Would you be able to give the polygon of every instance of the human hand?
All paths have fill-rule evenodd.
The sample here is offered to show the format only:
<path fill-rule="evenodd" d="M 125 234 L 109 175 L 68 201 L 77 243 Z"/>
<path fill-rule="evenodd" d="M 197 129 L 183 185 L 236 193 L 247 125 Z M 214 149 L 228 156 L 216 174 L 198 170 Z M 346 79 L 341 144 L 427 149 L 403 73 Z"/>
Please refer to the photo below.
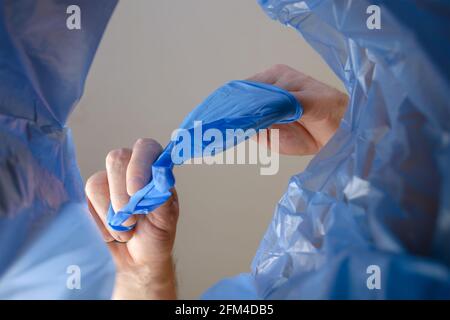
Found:
<path fill-rule="evenodd" d="M 269 129 L 279 129 L 279 151 L 281 154 L 294 155 L 307 155 L 317 153 L 331 138 L 339 126 L 339 124 L 346 110 L 348 102 L 348 96 L 338 90 L 320 82 L 294 69 L 284 65 L 276 65 L 263 72 L 259 73 L 247 80 L 275 85 L 288 91 L 301 103 L 304 110 L 303 116 L 297 121 L 292 123 L 272 125 Z"/>
<path fill-rule="evenodd" d="M 116 265 L 116 281 L 113 298 L 118 299 L 176 299 L 176 282 L 172 254 L 179 211 L 177 195 L 175 189 L 172 190 L 173 196 L 163 205 L 147 215 L 132 216 L 126 221 L 125 225 L 137 224 L 133 230 L 125 232 L 118 232 L 109 228 L 106 219 L 110 202 L 116 212 L 120 210 L 128 201 L 131 195 L 146 185 L 151 180 L 151 166 L 163 149 L 154 139 L 139 139 L 135 144 L 132 150 L 126 148 L 110 151 L 106 158 L 106 171 L 97 172 L 88 179 L 85 188 L 90 211 L 100 230 L 110 250 Z"/>

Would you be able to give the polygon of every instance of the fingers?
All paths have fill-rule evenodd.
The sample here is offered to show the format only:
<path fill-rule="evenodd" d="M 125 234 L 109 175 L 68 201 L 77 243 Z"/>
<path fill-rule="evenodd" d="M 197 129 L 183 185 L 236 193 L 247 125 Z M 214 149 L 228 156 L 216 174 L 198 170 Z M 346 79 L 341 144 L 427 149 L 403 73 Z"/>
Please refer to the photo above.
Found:
<path fill-rule="evenodd" d="M 126 174 L 128 165 L 131 158 L 132 152 L 130 149 L 123 148 L 121 149 L 117 149 L 109 152 L 106 158 L 106 165 L 108 181 L 112 206 L 116 212 L 118 211 L 128 203 L 129 197 L 127 192 L 126 181 Z"/>
<path fill-rule="evenodd" d="M 102 171 L 96 173 L 90 177 L 86 183 L 85 191 L 87 198 L 89 210 L 101 233 L 103 238 L 106 242 L 114 241 L 115 239 L 111 234 L 108 228 L 106 220 L 106 214 L 108 210 L 110 201 L 109 193 L 109 189 L 106 171 Z"/>
<path fill-rule="evenodd" d="M 86 195 L 87 195 L 90 212 L 96 222 L 105 241 L 110 242 L 115 240 L 121 242 L 126 242 L 131 236 L 132 232 L 121 233 L 115 231 L 110 228 L 107 222 L 107 215 L 110 203 L 111 203 L 110 192 L 110 187 L 109 185 L 106 171 L 102 171 L 95 174 L 89 178 L 86 184 Z"/>
<path fill-rule="evenodd" d="M 119 267 L 126 263 L 129 258 L 129 254 L 126 248 L 125 240 L 121 238 L 121 234 L 115 232 L 109 228 L 106 218 L 110 203 L 109 188 L 107 176 L 107 171 L 102 171 L 96 173 L 90 177 L 86 183 L 86 187 L 85 189 L 90 213 L 97 225 L 105 242 L 107 242 L 113 257 L 116 263 Z M 120 242 L 122 243 L 115 242 L 115 240 Z"/>
<path fill-rule="evenodd" d="M 283 143 L 279 143 L 279 153 L 287 155 L 310 155 L 314 154 L 318 152 L 321 146 L 317 145 L 317 143 L 305 127 L 298 122 L 294 122 L 286 124 L 276 124 L 271 126 L 271 130 L 274 129 L 279 129 L 279 141 Z"/>
<path fill-rule="evenodd" d="M 326 144 L 336 131 L 347 107 L 348 101 L 347 95 L 286 65 L 276 65 L 248 79 L 255 81 L 266 83 L 279 87 L 288 91 L 301 103 L 303 110 L 302 118 L 298 121 L 290 124 L 275 125 L 271 128 L 279 128 L 279 152 L 283 154 L 294 155 L 300 155 L 315 154 Z"/>
<path fill-rule="evenodd" d="M 277 64 L 264 71 L 257 74 L 247 79 L 247 80 L 269 84 L 277 86 L 291 92 L 298 91 L 302 90 L 304 82 L 308 81 L 309 77 L 302 73 L 286 65 L 281 64 Z"/>
<path fill-rule="evenodd" d="M 111 204 L 115 212 L 117 212 L 123 208 L 128 202 L 130 197 L 127 191 L 126 176 L 127 169 L 132 155 L 132 150 L 125 148 L 117 149 L 109 152 L 106 158 L 106 165 Z M 112 231 L 111 233 L 117 241 L 128 241 L 134 232 L 132 230 L 127 232 L 120 232 Z M 130 226 L 135 224 L 137 220 L 135 216 L 131 216 L 128 220 L 123 223 L 124 226 Z"/>
<path fill-rule="evenodd" d="M 147 184 L 151 178 L 151 167 L 153 163 L 162 151 L 162 147 L 155 140 L 149 139 L 139 139 L 135 144 L 132 150 L 124 148 L 114 150 L 108 153 L 106 160 L 106 171 L 99 172 L 93 175 L 88 181 L 86 185 L 86 193 L 89 200 L 90 208 L 103 236 L 106 241 L 116 240 L 122 242 L 127 242 L 132 236 L 134 231 L 122 232 L 113 231 L 108 225 L 107 220 L 107 215 L 110 203 L 116 212 L 123 208 L 128 202 L 132 195 Z M 123 225 L 128 226 L 135 224 L 138 221 L 136 216 L 131 216 Z"/>
<path fill-rule="evenodd" d="M 138 139 L 134 145 L 133 150 L 126 173 L 126 186 L 128 195 L 131 196 L 147 184 L 151 178 L 151 166 L 162 151 L 161 145 L 153 139 Z"/>
<path fill-rule="evenodd" d="M 276 81 L 276 74 L 270 72 L 264 71 L 259 73 L 258 73 L 246 79 L 246 80 L 256 82 L 264 83 L 273 85 Z"/>

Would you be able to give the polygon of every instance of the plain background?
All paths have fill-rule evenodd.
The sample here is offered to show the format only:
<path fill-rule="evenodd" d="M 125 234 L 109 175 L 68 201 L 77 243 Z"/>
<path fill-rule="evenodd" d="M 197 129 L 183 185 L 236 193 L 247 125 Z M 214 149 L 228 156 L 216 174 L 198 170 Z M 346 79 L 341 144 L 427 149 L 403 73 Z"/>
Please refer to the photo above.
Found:
<path fill-rule="evenodd" d="M 80 168 L 85 179 L 96 171 L 104 169 L 104 159 L 109 150 L 121 147 L 130 147 L 138 137 L 152 137 L 165 146 L 172 132 L 187 114 L 213 90 L 229 80 L 246 78 L 277 63 L 289 65 L 335 87 L 342 88 L 337 78 L 297 32 L 269 19 L 258 5 L 256 0 L 174 0 L 170 1 L 135 0 L 120 2 L 110 22 L 90 72 L 83 97 L 70 121 L 77 149 Z M 175 252 L 180 298 L 197 298 L 206 289 L 222 278 L 249 271 L 251 261 L 270 221 L 276 204 L 284 192 L 290 176 L 302 171 L 311 157 L 281 157 L 279 174 L 272 176 L 261 176 L 257 165 L 188 165 L 176 169 L 177 185 L 181 209 Z"/>

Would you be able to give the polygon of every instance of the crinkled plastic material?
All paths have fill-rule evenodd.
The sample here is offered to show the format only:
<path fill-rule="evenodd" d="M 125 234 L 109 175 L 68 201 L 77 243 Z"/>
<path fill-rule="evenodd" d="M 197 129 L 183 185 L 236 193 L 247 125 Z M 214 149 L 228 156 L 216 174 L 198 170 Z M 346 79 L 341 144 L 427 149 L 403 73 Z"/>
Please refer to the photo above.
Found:
<path fill-rule="evenodd" d="M 276 207 L 273 219 L 260 245 L 252 264 L 251 273 L 223 280 L 206 292 L 203 298 L 304 299 L 417 299 L 450 298 L 450 70 L 449 66 L 450 48 L 449 1 L 401 1 L 259 0 L 260 4 L 270 17 L 298 30 L 329 65 L 343 82 L 351 98 L 347 111 L 336 134 L 302 173 L 292 177 L 285 194 Z M 370 30 L 366 24 L 368 7 L 374 4 L 381 9 L 381 29 Z"/>
<path fill-rule="evenodd" d="M 86 76 L 103 32 L 116 4 L 112 0 L 80 1 L 50 0 L 43 1 L 25 0 L 0 0 L 0 299 L 105 299 L 110 297 L 114 281 L 114 265 L 97 229 L 88 214 L 83 191 L 83 183 L 78 169 L 70 131 L 65 124 L 70 113 L 81 96 Z M 81 9 L 81 30 L 69 30 L 66 25 L 68 7 L 75 4 Z"/>
<path fill-rule="evenodd" d="M 292 177 L 256 254 L 250 273 L 223 280 L 205 293 L 204 298 L 354 298 L 358 299 L 409 298 L 450 298 L 450 106 L 450 41 L 449 1 L 260 0 L 260 4 L 270 17 L 298 30 L 319 53 L 344 83 L 351 97 L 349 108 L 336 134 L 302 173 Z M 109 298 L 114 281 L 113 264 L 95 227 L 88 219 L 70 131 L 64 124 L 81 95 L 85 78 L 99 41 L 116 2 L 103 0 L 68 1 L 0 0 L 0 298 Z M 66 30 L 66 8 L 75 3 L 81 7 L 82 30 Z M 373 4 L 381 6 L 381 30 L 370 30 L 366 27 L 367 7 Z M 369 266 L 378 266 L 380 271 L 380 289 L 368 289 Z M 67 271 L 78 265 L 81 271 L 80 289 L 70 289 Z"/>
<path fill-rule="evenodd" d="M 258 130 L 267 128 L 274 123 L 289 123 L 297 120 L 302 115 L 302 108 L 295 98 L 288 92 L 275 86 L 247 81 L 231 81 L 215 91 L 186 117 L 179 128 L 185 130 L 191 138 L 191 153 L 179 155 L 180 161 L 174 163 L 172 154 L 177 143 L 182 143 L 182 136 L 176 134 L 152 166 L 152 179 L 147 185 L 132 196 L 126 206 L 117 212 L 110 206 L 107 221 L 113 229 L 120 231 L 130 230 L 134 226 L 125 226 L 121 225 L 132 215 L 149 213 L 167 201 L 171 195 L 171 189 L 176 184 L 172 171 L 174 164 L 179 164 L 196 157 L 202 157 L 205 148 L 209 148 L 218 153 L 243 141 L 248 135 L 237 135 L 231 140 L 203 142 L 195 140 L 195 130 L 205 131 L 209 129 L 219 130 L 225 137 L 227 130 L 239 130 L 243 133 L 250 129 Z"/>

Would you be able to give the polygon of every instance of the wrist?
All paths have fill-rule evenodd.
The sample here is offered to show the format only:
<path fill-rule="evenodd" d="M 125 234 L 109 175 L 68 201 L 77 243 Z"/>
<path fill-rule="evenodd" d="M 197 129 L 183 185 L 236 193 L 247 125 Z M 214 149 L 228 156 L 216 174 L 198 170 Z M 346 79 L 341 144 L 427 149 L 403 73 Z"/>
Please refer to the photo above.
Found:
<path fill-rule="evenodd" d="M 175 268 L 171 257 L 166 259 L 161 260 L 157 263 L 140 266 L 135 266 L 122 270 L 118 270 L 116 274 L 116 281 L 113 295 L 113 299 L 123 300 L 124 299 L 142 300 L 165 299 L 176 299 L 176 283 Z"/>

